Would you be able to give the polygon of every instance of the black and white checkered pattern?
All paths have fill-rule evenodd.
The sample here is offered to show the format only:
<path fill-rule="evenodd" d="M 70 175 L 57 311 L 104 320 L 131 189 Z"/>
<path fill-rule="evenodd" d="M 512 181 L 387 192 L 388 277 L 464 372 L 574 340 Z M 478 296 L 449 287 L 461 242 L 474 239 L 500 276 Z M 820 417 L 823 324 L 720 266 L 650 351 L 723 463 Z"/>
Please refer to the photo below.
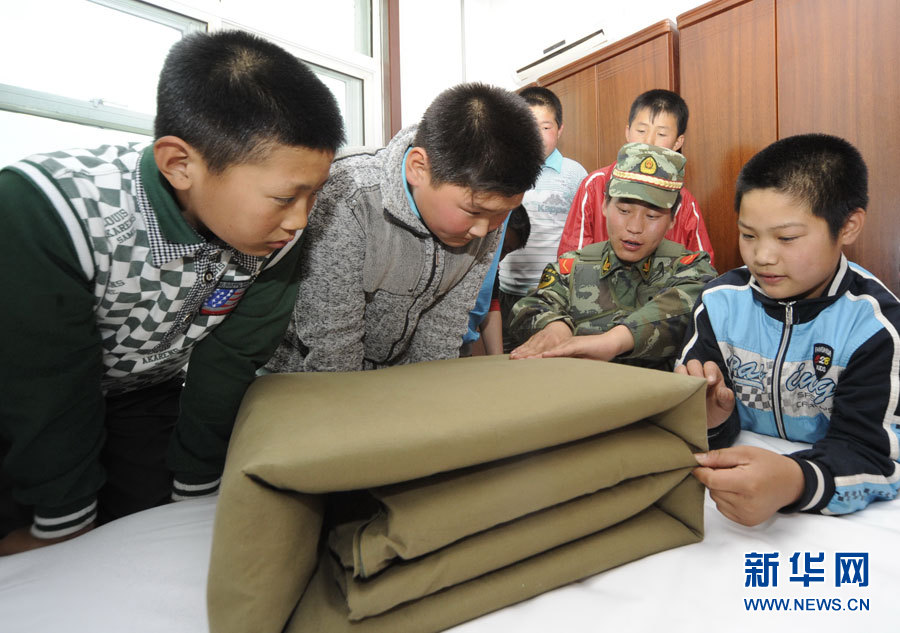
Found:
<path fill-rule="evenodd" d="M 30 157 L 22 170 L 47 194 L 70 233 L 85 274 L 94 284 L 96 318 L 104 349 L 104 389 L 108 392 L 123 392 L 155 384 L 177 375 L 186 363 L 191 349 L 228 315 L 202 313 L 199 308 L 218 287 L 241 289 L 250 285 L 262 269 L 267 258 L 245 255 L 226 245 L 208 241 L 198 235 L 196 243 L 180 244 L 167 240 L 141 180 L 139 165 L 143 147 L 133 145 L 125 147 L 104 146 L 93 150 L 77 150 Z"/>

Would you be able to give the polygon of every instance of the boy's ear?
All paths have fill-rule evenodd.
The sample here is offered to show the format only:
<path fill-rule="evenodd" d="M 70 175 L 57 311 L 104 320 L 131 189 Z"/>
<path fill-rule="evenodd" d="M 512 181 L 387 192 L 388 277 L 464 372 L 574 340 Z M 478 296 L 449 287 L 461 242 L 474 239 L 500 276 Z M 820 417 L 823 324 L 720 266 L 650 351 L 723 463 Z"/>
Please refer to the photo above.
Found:
<path fill-rule="evenodd" d="M 854 243 L 859 236 L 865 223 L 866 211 L 861 208 L 855 208 L 849 215 L 840 231 L 838 236 L 841 246 L 846 246 Z"/>
<path fill-rule="evenodd" d="M 203 162 L 198 152 L 189 144 L 181 138 L 174 136 L 164 136 L 154 142 L 153 151 L 156 164 L 160 172 L 176 190 L 185 190 L 191 187 L 196 167 Z"/>
<path fill-rule="evenodd" d="M 421 187 L 430 184 L 430 163 L 429 158 L 425 149 L 421 147 L 413 147 L 409 152 L 406 159 L 406 178 L 409 184 L 414 187 Z"/>
<path fill-rule="evenodd" d="M 685 138 L 683 134 L 679 136 L 678 136 L 673 146 L 673 150 L 675 151 L 679 151 L 683 145 L 684 143 Z"/>

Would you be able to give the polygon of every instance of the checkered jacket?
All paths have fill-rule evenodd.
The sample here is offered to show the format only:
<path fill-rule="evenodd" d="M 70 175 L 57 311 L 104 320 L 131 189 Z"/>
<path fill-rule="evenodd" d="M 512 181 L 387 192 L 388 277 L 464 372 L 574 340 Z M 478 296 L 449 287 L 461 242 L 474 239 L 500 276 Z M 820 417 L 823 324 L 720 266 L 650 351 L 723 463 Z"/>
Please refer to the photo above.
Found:
<path fill-rule="evenodd" d="M 808 511 L 834 515 L 857 511 L 873 501 L 895 498 L 900 487 L 900 405 L 900 302 L 873 275 L 842 257 L 838 273 L 823 297 L 789 302 L 770 299 L 755 282 L 746 267 L 730 271 L 707 286 L 693 311 L 693 319 L 679 363 L 693 359 L 717 362 L 735 396 L 736 406 L 731 418 L 709 433 L 712 449 L 731 444 L 741 429 L 813 444 L 811 448 L 790 455 L 802 467 L 806 487 L 800 500 L 784 511 Z"/>
<path fill-rule="evenodd" d="M 292 244 L 269 258 L 247 256 L 222 243 L 204 239 L 187 224 L 156 167 L 151 149 L 133 145 L 35 155 L 5 169 L 0 180 L 0 239 L 4 270 L 22 271 L 5 289 L 15 298 L 2 315 L 4 384 L 1 425 L 13 443 L 3 465 L 15 482 L 17 500 L 36 507 L 33 532 L 39 536 L 61 536 L 91 522 L 96 514 L 96 494 L 105 476 L 96 460 L 103 434 L 103 397 L 162 383 L 182 374 L 190 358 L 179 418 L 170 452 L 170 464 L 175 474 L 173 498 L 196 496 L 216 491 L 235 412 L 256 369 L 268 358 L 287 323 L 294 297 L 297 251 Z"/>

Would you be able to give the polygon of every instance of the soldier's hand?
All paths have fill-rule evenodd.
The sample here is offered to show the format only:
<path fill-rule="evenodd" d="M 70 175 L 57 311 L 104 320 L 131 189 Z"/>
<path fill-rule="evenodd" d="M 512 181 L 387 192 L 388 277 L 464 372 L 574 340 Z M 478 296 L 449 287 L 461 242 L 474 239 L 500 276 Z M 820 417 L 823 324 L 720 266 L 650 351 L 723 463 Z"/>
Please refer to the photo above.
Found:
<path fill-rule="evenodd" d="M 619 325 L 602 334 L 575 336 L 542 354 L 543 358 L 556 357 L 572 357 L 608 361 L 623 353 L 630 351 L 634 346 L 634 339 L 628 327 Z"/>
<path fill-rule="evenodd" d="M 696 359 L 691 359 L 685 365 L 681 365 L 675 368 L 676 373 L 704 378 L 707 382 L 706 401 L 707 407 L 707 428 L 714 428 L 725 422 L 731 414 L 734 408 L 734 392 L 728 388 L 718 365 L 713 360 L 702 364 Z"/>
<path fill-rule="evenodd" d="M 572 332 L 567 324 L 563 321 L 554 321 L 528 339 L 525 343 L 512 350 L 510 354 L 510 359 L 540 358 L 542 353 L 559 345 L 569 339 L 573 338 Z"/>

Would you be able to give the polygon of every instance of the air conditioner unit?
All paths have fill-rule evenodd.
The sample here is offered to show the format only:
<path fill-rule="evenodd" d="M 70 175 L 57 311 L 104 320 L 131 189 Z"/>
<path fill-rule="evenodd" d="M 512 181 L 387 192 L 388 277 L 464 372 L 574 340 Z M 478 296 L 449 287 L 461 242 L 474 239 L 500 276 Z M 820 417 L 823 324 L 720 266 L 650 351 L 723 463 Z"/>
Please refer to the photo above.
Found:
<path fill-rule="evenodd" d="M 541 50 L 538 58 L 515 71 L 514 78 L 518 86 L 534 82 L 541 76 L 564 66 L 585 56 L 604 45 L 607 41 L 604 31 L 601 27 L 586 34 L 582 30 L 580 36 L 572 36 L 558 40 Z"/>

